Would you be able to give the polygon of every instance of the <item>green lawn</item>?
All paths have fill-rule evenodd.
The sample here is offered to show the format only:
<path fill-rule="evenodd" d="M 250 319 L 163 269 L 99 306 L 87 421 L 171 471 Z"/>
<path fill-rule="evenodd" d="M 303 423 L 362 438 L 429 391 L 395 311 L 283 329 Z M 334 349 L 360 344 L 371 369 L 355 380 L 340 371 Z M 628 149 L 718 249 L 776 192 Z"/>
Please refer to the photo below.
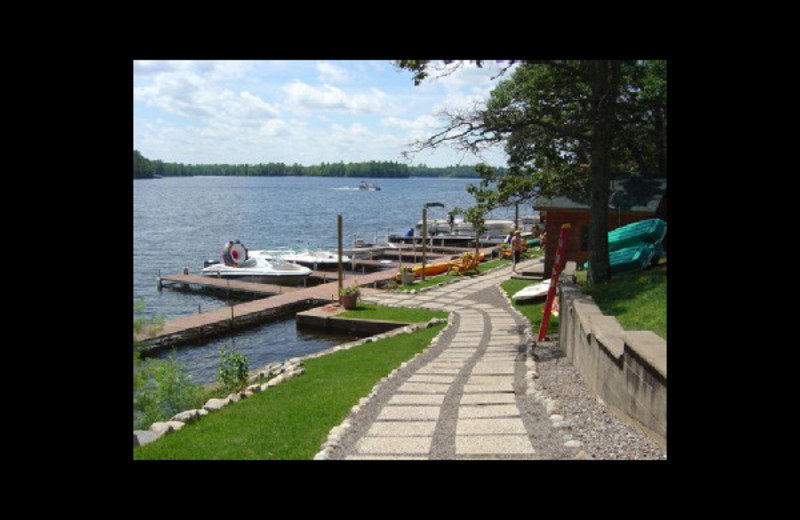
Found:
<path fill-rule="evenodd" d="M 590 294 L 604 314 L 615 316 L 625 330 L 651 330 L 663 338 L 667 339 L 667 275 L 666 260 L 662 261 L 657 267 L 636 273 L 616 275 L 609 281 L 591 288 L 586 286 L 586 271 L 578 272 L 576 277 L 584 294 Z"/>
<path fill-rule="evenodd" d="M 591 296 L 605 315 L 616 317 L 625 330 L 651 330 L 666 340 L 667 334 L 666 291 L 667 275 L 666 264 L 663 259 L 661 264 L 655 268 L 635 273 L 614 276 L 609 282 L 590 288 L 586 284 L 586 271 L 577 271 L 576 278 L 583 292 Z M 531 322 L 534 331 L 538 331 L 541 320 L 544 301 L 530 304 L 514 304 Z M 521 289 L 536 282 L 511 279 L 503 283 L 502 288 L 511 296 Z M 551 317 L 548 327 L 550 333 L 557 332 L 559 324 L 557 317 Z"/>
<path fill-rule="evenodd" d="M 380 379 L 427 347 L 432 339 L 445 326 L 441 324 L 409 334 L 403 334 L 305 361 L 306 373 L 244 400 L 212 413 L 150 444 L 134 448 L 133 459 L 276 460 L 311 460 L 333 427 L 339 425 L 359 399 L 366 396 Z"/>
<path fill-rule="evenodd" d="M 395 321 L 411 323 L 426 322 L 433 318 L 447 318 L 448 313 L 444 311 L 438 311 L 422 309 L 394 307 L 381 306 L 376 304 L 360 301 L 359 300 L 356 309 L 347 311 L 337 315 L 337 317 L 388 321 Z"/>
<path fill-rule="evenodd" d="M 453 273 L 451 274 L 444 274 L 433 276 L 428 276 L 425 280 L 419 279 L 415 280 L 414 284 L 410 286 L 398 285 L 398 290 L 406 292 L 436 285 L 443 282 L 453 280 L 460 278 L 458 274 Z M 506 259 L 495 259 L 493 260 L 486 261 L 478 265 L 478 272 L 481 273 L 500 266 L 510 264 L 512 260 Z"/>
<path fill-rule="evenodd" d="M 524 302 L 517 303 L 512 300 L 512 305 L 524 315 L 531 324 L 534 336 L 537 336 L 539 328 L 541 324 L 545 302 L 545 298 L 532 303 Z M 508 294 L 509 298 L 514 294 L 523 288 L 533 284 L 539 283 L 539 281 L 509 279 L 501 284 L 501 288 Z M 558 317 L 551 314 L 548 324 L 548 334 L 557 333 L 559 328 L 559 321 Z"/>

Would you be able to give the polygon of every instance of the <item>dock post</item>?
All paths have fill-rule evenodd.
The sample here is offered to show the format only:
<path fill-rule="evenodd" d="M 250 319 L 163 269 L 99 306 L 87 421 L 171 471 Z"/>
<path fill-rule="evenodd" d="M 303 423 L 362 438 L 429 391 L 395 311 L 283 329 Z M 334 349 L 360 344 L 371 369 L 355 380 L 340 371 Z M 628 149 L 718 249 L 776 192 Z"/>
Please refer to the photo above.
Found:
<path fill-rule="evenodd" d="M 341 292 L 343 285 L 343 275 L 342 252 L 342 216 L 343 215 L 339 214 L 337 219 L 338 235 L 338 287 Z"/>
<path fill-rule="evenodd" d="M 427 208 L 423 208 L 422 221 L 422 276 L 421 278 L 424 282 L 426 278 L 425 275 L 426 253 L 425 241 L 427 234 Z"/>

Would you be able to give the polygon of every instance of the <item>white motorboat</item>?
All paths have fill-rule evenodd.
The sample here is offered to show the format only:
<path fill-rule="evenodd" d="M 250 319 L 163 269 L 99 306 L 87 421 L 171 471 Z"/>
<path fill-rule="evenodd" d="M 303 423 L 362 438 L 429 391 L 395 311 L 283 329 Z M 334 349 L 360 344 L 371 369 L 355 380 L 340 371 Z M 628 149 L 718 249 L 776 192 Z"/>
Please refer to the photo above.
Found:
<path fill-rule="evenodd" d="M 203 275 L 247 281 L 288 285 L 299 284 L 312 273 L 311 269 L 297 264 L 278 259 L 272 260 L 266 258 L 260 254 L 252 255 L 241 244 L 229 242 L 223 250 L 222 262 L 218 261 L 206 261 L 202 271 Z"/>
<path fill-rule="evenodd" d="M 362 190 L 376 191 L 380 191 L 381 189 L 377 184 L 373 184 L 362 180 L 359 185 L 359 189 Z"/>
<path fill-rule="evenodd" d="M 476 235 L 472 225 L 462 219 L 454 219 L 452 226 L 447 220 L 441 219 L 428 219 L 427 224 L 428 234 L 435 236 L 439 235 L 452 236 L 463 236 L 472 238 Z M 510 220 L 496 219 L 487 219 L 484 223 L 485 230 L 481 236 L 488 236 L 494 238 L 498 238 L 505 237 L 514 231 L 514 222 Z M 416 228 L 416 236 L 421 236 L 422 232 L 422 221 L 418 221 Z"/>
<path fill-rule="evenodd" d="M 272 261 L 283 261 L 302 265 L 316 269 L 317 268 L 336 267 L 338 264 L 338 254 L 333 252 L 322 250 L 313 250 L 307 249 L 298 251 L 288 248 L 276 248 L 278 249 L 267 250 L 251 251 L 250 255 L 255 256 L 259 256 Z M 343 254 L 342 262 L 350 262 L 351 258 Z"/>
<path fill-rule="evenodd" d="M 343 254 L 351 255 L 351 258 L 359 258 L 363 259 L 367 258 L 371 259 L 376 256 L 381 256 L 388 250 L 394 250 L 398 249 L 398 245 L 388 242 L 388 237 L 386 243 L 366 243 L 363 239 L 355 238 L 351 248 L 343 249 Z"/>

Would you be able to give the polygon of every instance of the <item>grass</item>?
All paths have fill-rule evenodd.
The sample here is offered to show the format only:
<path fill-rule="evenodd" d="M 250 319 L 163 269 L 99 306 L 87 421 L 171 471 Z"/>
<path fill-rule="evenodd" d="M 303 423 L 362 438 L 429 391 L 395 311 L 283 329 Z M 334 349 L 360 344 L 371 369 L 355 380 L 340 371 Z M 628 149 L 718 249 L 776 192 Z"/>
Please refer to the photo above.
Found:
<path fill-rule="evenodd" d="M 445 325 L 441 324 L 409 334 L 403 334 L 305 361 L 306 373 L 208 415 L 196 422 L 187 424 L 180 430 L 166 435 L 154 443 L 134 448 L 134 460 L 310 460 L 316 454 L 332 427 L 339 425 L 359 399 L 367 395 L 376 383 L 402 363 L 423 350 Z"/>
<path fill-rule="evenodd" d="M 412 286 L 397 285 L 399 291 L 406 292 L 436 285 L 440 283 L 460 278 L 458 274 L 453 273 L 431 276 L 427 276 L 425 280 L 417 279 Z M 478 265 L 478 272 L 481 273 L 494 268 L 511 263 L 511 259 L 497 259 L 486 261 Z"/>
<path fill-rule="evenodd" d="M 448 313 L 444 311 L 436 311 L 423 309 L 392 307 L 387 307 L 365 302 L 358 302 L 356 309 L 350 310 L 337 315 L 337 317 L 389 321 L 394 321 L 411 323 L 426 322 L 433 318 L 447 318 Z"/>
<path fill-rule="evenodd" d="M 651 269 L 635 273 L 616 275 L 608 282 L 589 288 L 586 283 L 586 271 L 579 271 L 576 276 L 582 291 L 591 296 L 604 314 L 616 317 L 625 330 L 651 330 L 663 338 L 667 339 L 667 277 L 666 260 L 662 260 L 659 265 Z"/>
<path fill-rule="evenodd" d="M 538 336 L 538 331 L 541 324 L 545 302 L 545 298 L 534 302 L 521 302 L 517 303 L 512 300 L 512 305 L 524 315 L 531 324 L 534 336 Z M 540 282 L 536 281 L 521 280 L 513 279 L 509 279 L 501 284 L 501 288 L 508 294 L 509 298 L 514 294 L 523 288 Z M 559 321 L 558 317 L 551 314 L 548 324 L 548 333 L 557 333 L 559 327 Z"/>
<path fill-rule="evenodd" d="M 586 271 L 578 271 L 575 278 L 584 293 L 591 296 L 605 315 L 616 317 L 625 330 L 651 330 L 663 338 L 667 338 L 666 288 L 667 280 L 666 260 L 662 260 L 657 267 L 636 273 L 617 275 L 606 283 L 589 288 L 586 283 Z M 514 307 L 521 311 L 531 323 L 534 331 L 538 331 L 541 322 L 544 300 L 534 303 L 513 303 Z M 510 279 L 501 285 L 510 297 L 522 288 L 537 282 Z M 551 316 L 547 331 L 554 332 L 558 331 L 559 323 L 557 317 Z"/>

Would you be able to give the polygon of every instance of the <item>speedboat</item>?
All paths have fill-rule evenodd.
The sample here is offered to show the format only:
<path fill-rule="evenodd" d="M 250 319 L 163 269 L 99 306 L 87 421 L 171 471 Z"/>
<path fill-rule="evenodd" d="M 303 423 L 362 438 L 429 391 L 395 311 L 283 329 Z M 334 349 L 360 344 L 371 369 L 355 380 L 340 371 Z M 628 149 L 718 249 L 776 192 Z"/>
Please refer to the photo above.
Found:
<path fill-rule="evenodd" d="M 397 250 L 398 246 L 390 242 L 370 244 L 359 238 L 355 238 L 352 248 L 343 249 L 343 253 L 349 255 L 353 258 L 371 258 L 383 255 L 388 250 Z"/>
<path fill-rule="evenodd" d="M 270 261 L 260 256 L 253 256 L 248 258 L 239 265 L 227 265 L 221 262 L 206 263 L 206 267 L 202 269 L 202 275 L 262 283 L 272 283 L 282 285 L 290 285 L 299 284 L 312 273 L 311 269 L 291 262 Z"/>
<path fill-rule="evenodd" d="M 206 261 L 201 272 L 203 275 L 224 278 L 263 283 L 273 283 L 281 285 L 294 285 L 302 282 L 313 272 L 309 268 L 280 259 L 269 259 L 260 254 L 251 254 L 240 242 L 227 242 L 223 249 L 222 261 Z"/>
<path fill-rule="evenodd" d="M 452 236 L 465 236 L 470 238 L 475 236 L 475 232 L 471 224 L 461 219 L 454 219 L 452 225 L 447 220 L 441 219 L 428 219 L 427 224 L 428 234 L 435 236 L 439 235 Z M 498 219 L 487 219 L 484 223 L 485 232 L 481 235 L 493 238 L 497 238 L 506 236 L 514 231 L 514 222 L 510 220 Z M 422 221 L 418 221 L 416 228 L 417 237 L 422 235 Z"/>
<path fill-rule="evenodd" d="M 379 191 L 382 189 L 376 184 L 369 183 L 365 181 L 361 181 L 359 185 L 359 190 Z"/>
<path fill-rule="evenodd" d="M 259 256 L 272 261 L 282 261 L 294 263 L 314 268 L 319 268 L 334 267 L 338 265 L 338 254 L 330 251 L 318 250 L 313 251 L 309 249 L 298 251 L 287 248 L 279 248 L 270 250 L 251 251 L 250 254 L 254 256 Z M 351 258 L 343 254 L 342 262 L 350 262 Z"/>

